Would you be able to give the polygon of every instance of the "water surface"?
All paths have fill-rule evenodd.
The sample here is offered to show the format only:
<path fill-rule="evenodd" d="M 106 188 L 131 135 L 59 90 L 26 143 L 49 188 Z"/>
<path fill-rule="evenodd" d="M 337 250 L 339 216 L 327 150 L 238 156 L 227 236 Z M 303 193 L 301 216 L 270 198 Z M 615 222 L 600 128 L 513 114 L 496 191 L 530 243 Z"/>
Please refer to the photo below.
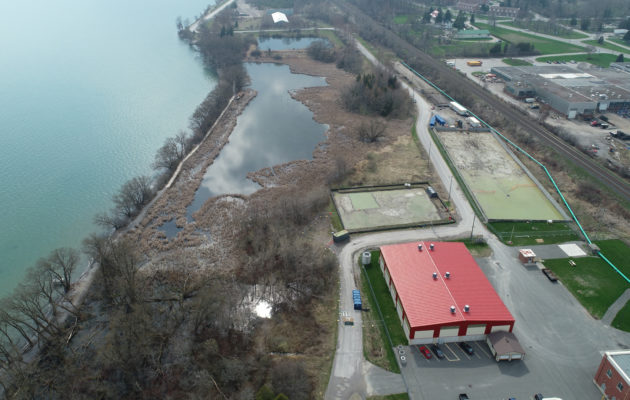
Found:
<path fill-rule="evenodd" d="M 295 160 L 304 159 L 312 159 L 312 154 L 317 144 L 323 141 L 325 137 L 326 126 L 314 121 L 312 112 L 304 105 L 290 97 L 289 91 L 309 87 L 326 85 L 324 78 L 291 73 L 288 66 L 272 64 L 246 64 L 252 82 L 251 87 L 259 93 L 237 119 L 237 125 L 230 136 L 229 141 L 211 166 L 207 169 L 202 183 L 196 193 L 194 200 L 188 208 L 188 217 L 200 208 L 207 199 L 222 194 L 251 194 L 261 187 L 246 177 L 247 173 Z"/>
<path fill-rule="evenodd" d="M 125 181 L 137 175 L 152 174 L 151 165 L 155 153 L 166 137 L 172 136 L 188 125 L 188 118 L 214 85 L 214 78 L 204 69 L 195 52 L 177 38 L 175 20 L 179 16 L 192 18 L 214 0 L 190 0 L 183 2 L 164 0 L 54 1 L 38 0 L 0 1 L 0 172 L 0 219 L 2 223 L 0 234 L 0 295 L 4 295 L 22 279 L 26 268 L 55 248 L 64 246 L 79 247 L 83 237 L 97 229 L 92 223 L 94 214 L 111 208 L 111 196 Z"/>

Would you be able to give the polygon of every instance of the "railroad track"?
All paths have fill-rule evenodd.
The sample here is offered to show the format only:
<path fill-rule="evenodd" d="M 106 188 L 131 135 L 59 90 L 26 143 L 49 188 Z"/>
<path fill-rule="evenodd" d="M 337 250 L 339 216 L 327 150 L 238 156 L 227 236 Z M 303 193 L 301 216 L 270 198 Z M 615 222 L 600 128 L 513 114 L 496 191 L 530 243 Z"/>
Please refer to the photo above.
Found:
<path fill-rule="evenodd" d="M 443 65 L 438 61 L 424 54 L 423 61 L 428 62 L 441 73 L 449 74 L 448 79 L 457 79 L 465 89 L 476 96 L 502 114 L 514 123 L 524 128 L 541 140 L 545 144 L 586 170 L 589 174 L 601 182 L 624 200 L 630 200 L 630 183 L 619 176 L 555 135 L 547 129 L 504 102 L 458 73 Z"/>
<path fill-rule="evenodd" d="M 335 1 L 339 8 L 353 15 L 361 17 L 362 21 L 357 23 L 369 23 L 372 32 L 379 32 L 390 41 L 396 41 L 399 48 L 403 49 L 409 58 L 415 57 L 450 81 L 455 82 L 461 87 L 475 95 L 482 101 L 501 113 L 514 123 L 519 125 L 557 152 L 582 168 L 590 175 L 599 181 L 625 201 L 630 201 L 630 183 L 555 135 L 547 129 L 495 96 L 449 67 L 442 62 L 421 51 L 400 37 L 395 33 L 374 20 L 358 8 L 346 1 Z"/>

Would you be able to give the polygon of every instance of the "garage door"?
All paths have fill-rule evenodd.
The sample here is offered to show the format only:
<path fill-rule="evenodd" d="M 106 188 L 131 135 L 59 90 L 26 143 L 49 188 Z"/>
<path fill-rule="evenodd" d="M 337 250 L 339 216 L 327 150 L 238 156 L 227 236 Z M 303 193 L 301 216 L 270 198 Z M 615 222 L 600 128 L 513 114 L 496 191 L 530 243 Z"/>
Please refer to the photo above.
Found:
<path fill-rule="evenodd" d="M 491 329 L 491 333 L 492 332 L 502 331 L 509 332 L 510 328 L 510 326 L 508 325 L 501 325 L 497 326 L 493 326 Z"/>
<path fill-rule="evenodd" d="M 480 325 L 469 325 L 467 328 L 466 335 L 483 335 L 485 332 L 486 326 L 487 325 L 484 324 Z"/>
<path fill-rule="evenodd" d="M 459 330 L 459 326 L 454 326 L 456 327 L 441 327 L 439 337 L 449 337 L 458 336 Z"/>
<path fill-rule="evenodd" d="M 421 331 L 415 331 L 414 333 L 414 337 L 412 338 L 417 339 L 432 338 L 434 334 L 434 330 L 419 330 Z"/>

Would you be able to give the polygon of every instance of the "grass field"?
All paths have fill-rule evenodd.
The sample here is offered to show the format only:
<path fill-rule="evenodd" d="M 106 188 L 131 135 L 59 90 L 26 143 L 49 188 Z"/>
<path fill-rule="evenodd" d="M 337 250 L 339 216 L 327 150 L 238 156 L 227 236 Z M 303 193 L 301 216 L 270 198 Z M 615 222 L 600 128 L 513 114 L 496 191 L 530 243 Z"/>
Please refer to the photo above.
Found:
<path fill-rule="evenodd" d="M 399 24 L 404 24 L 409 22 L 413 17 L 410 15 L 399 15 L 395 17 L 394 18 L 394 23 Z"/>
<path fill-rule="evenodd" d="M 513 27 L 524 29 L 529 29 L 536 32 L 549 35 L 556 36 L 560 38 L 571 39 L 581 39 L 589 37 L 579 32 L 556 26 L 558 30 L 563 33 L 558 34 L 554 34 L 543 31 L 536 28 L 536 23 L 534 23 L 538 21 L 533 21 L 529 24 L 518 25 L 514 22 L 510 21 L 511 22 L 502 22 L 501 24 Z M 545 24 L 541 20 L 540 23 Z"/>
<path fill-rule="evenodd" d="M 388 331 L 394 346 L 401 344 L 406 345 L 408 342 L 399 319 L 388 287 L 381 273 L 379 263 L 380 251 L 372 251 L 372 263 L 366 268 L 362 270 L 362 298 L 369 301 L 370 307 L 366 321 L 366 314 L 364 313 L 364 325 L 363 329 L 364 335 L 364 352 L 368 360 L 373 361 L 373 355 L 379 356 L 379 350 L 385 350 L 388 365 L 383 365 L 382 361 L 374 360 L 375 364 L 397 373 L 401 372 L 396 360 L 396 356 L 387 336 Z M 374 341 L 374 330 L 378 327 L 379 334 L 381 342 L 377 344 Z M 368 277 L 374 291 L 373 296 L 366 278 Z M 371 343 L 366 343 L 366 339 L 372 337 Z M 378 308 L 380 308 L 383 319 L 379 314 Z"/>
<path fill-rule="evenodd" d="M 544 265 L 553 270 L 562 282 L 594 317 L 601 318 L 607 310 L 630 285 L 604 261 L 598 257 L 573 258 L 576 266 L 571 266 L 568 259 L 547 260 Z M 630 265 L 626 262 L 630 257 L 630 248 L 619 240 L 596 241 L 603 254 L 625 274 L 630 276 Z"/>
<path fill-rule="evenodd" d="M 608 41 L 604 41 L 601 45 L 597 40 L 584 40 L 583 43 L 587 44 L 592 46 L 605 48 L 611 50 L 616 51 L 620 53 L 630 54 L 630 50 L 628 50 L 619 46 Z"/>
<path fill-rule="evenodd" d="M 460 41 L 454 41 L 450 44 L 440 45 L 435 45 L 430 48 L 431 55 L 439 57 L 459 57 L 457 56 L 466 57 L 468 56 L 473 57 L 477 57 L 481 54 L 486 55 L 489 53 L 489 49 L 495 44 L 487 41 L 478 41 L 462 40 Z"/>
<path fill-rule="evenodd" d="M 582 47 L 550 39 L 545 38 L 531 34 L 521 32 L 499 27 L 493 27 L 492 25 L 476 22 L 474 25 L 481 29 L 485 29 L 489 30 L 491 34 L 500 38 L 505 41 L 515 44 L 522 42 L 531 43 L 537 51 L 538 51 L 542 54 L 551 54 L 574 53 L 586 50 Z"/>
<path fill-rule="evenodd" d="M 613 327 L 630 333 L 630 300 L 619 312 L 613 321 L 612 324 Z"/>
<path fill-rule="evenodd" d="M 535 59 L 540 62 L 553 61 L 563 61 L 567 62 L 571 61 L 582 62 L 587 62 L 594 65 L 602 67 L 609 67 L 611 63 L 616 61 L 617 55 L 612 54 L 600 53 L 595 54 L 578 54 L 561 56 L 541 57 Z"/>
<path fill-rule="evenodd" d="M 488 228 L 500 238 L 503 242 L 514 246 L 518 246 L 538 244 L 537 239 L 543 239 L 545 244 L 563 243 L 569 241 L 579 240 L 580 239 L 571 229 L 566 223 L 557 223 L 549 224 L 545 222 L 509 222 L 492 222 L 488 224 Z"/>
<path fill-rule="evenodd" d="M 506 64 L 512 66 L 530 66 L 533 65 L 529 62 L 525 60 L 512 58 L 505 58 L 501 60 Z"/>
<path fill-rule="evenodd" d="M 622 39 L 614 38 L 609 38 L 608 41 L 621 45 L 624 45 L 630 47 L 630 42 L 623 41 Z"/>
<path fill-rule="evenodd" d="M 408 394 L 406 393 L 400 393 L 402 394 L 398 394 L 383 396 L 378 396 L 368 397 L 367 400 L 408 400 L 409 398 Z"/>

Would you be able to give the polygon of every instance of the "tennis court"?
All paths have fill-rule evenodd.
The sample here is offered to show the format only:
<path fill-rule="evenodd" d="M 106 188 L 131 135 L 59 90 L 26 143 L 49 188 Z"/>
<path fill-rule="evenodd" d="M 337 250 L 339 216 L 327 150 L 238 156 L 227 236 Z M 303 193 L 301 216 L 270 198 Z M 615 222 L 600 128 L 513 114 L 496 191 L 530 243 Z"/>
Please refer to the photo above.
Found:
<path fill-rule="evenodd" d="M 333 191 L 333 199 L 345 229 L 356 232 L 410 226 L 415 226 L 448 221 L 448 214 L 439 211 L 439 200 L 432 200 L 426 193 L 424 187 L 403 188 L 399 185 L 388 189 L 357 189 Z"/>

